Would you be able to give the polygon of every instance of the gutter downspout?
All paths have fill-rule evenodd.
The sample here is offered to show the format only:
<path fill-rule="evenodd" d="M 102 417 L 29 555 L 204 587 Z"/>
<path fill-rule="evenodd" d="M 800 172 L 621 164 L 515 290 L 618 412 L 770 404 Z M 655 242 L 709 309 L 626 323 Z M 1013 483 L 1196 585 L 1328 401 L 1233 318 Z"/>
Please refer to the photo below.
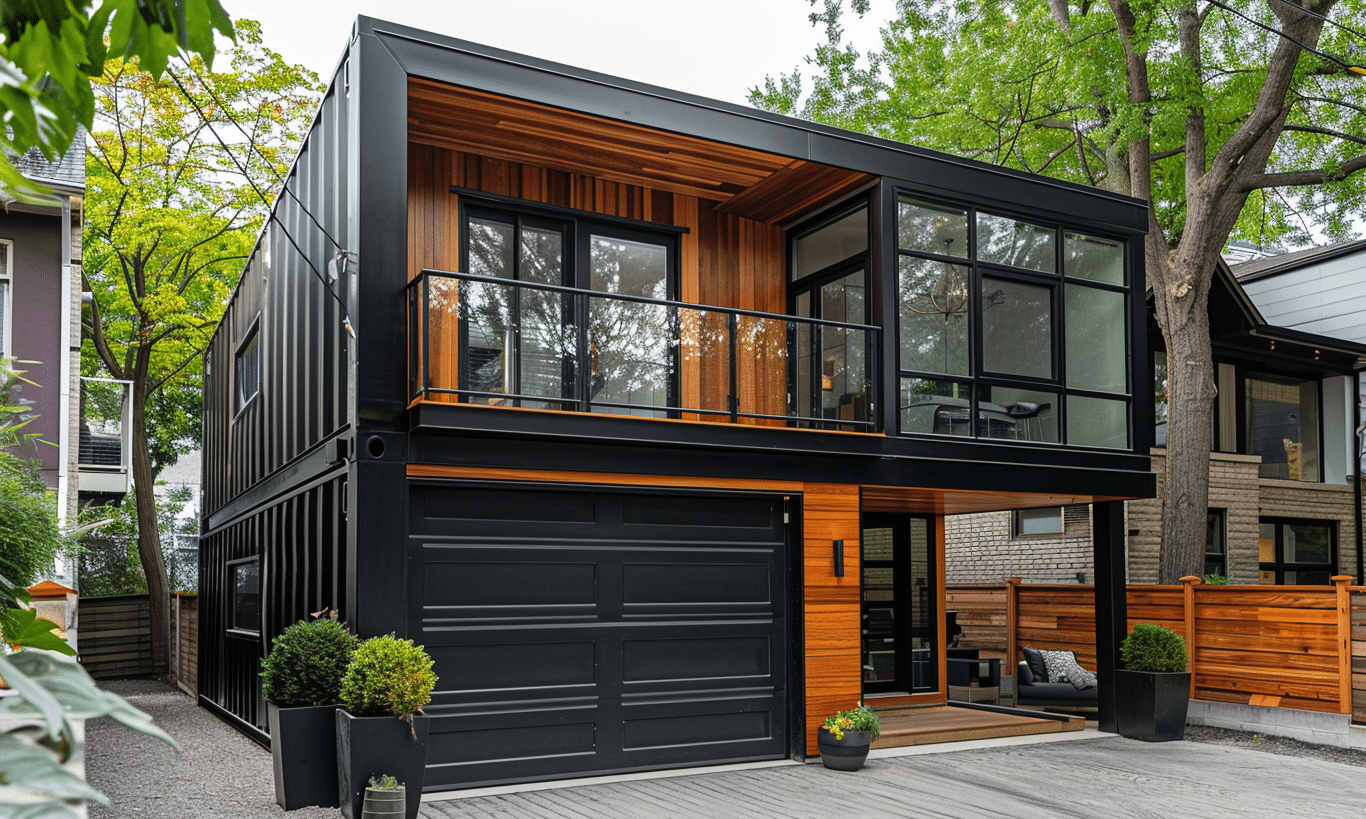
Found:
<path fill-rule="evenodd" d="M 1366 438 L 1362 415 L 1362 371 L 1358 370 L 1355 374 L 1356 392 L 1353 423 L 1356 448 L 1354 455 L 1354 489 L 1356 560 L 1356 583 L 1366 585 L 1366 574 L 1363 570 L 1364 565 L 1362 521 L 1363 505 L 1362 470 L 1363 442 Z"/>
<path fill-rule="evenodd" d="M 57 514 L 59 527 L 64 530 L 71 522 L 68 518 L 68 504 L 71 490 L 70 483 L 69 464 L 71 448 L 72 400 L 71 389 L 73 340 L 72 329 L 72 257 L 71 250 L 72 232 L 71 228 L 72 206 L 70 195 L 62 198 L 61 223 L 61 308 L 63 312 L 61 323 L 61 350 L 59 384 L 59 441 Z"/>

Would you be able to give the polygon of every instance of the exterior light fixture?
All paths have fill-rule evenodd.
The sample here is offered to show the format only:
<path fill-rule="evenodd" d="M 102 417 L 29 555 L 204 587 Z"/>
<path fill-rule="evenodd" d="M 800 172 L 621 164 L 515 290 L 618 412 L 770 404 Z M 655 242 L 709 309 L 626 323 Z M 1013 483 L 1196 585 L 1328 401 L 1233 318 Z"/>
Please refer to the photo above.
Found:
<path fill-rule="evenodd" d="M 835 539 L 833 542 L 833 552 L 834 574 L 836 578 L 845 578 L 844 544 L 844 539 Z"/>

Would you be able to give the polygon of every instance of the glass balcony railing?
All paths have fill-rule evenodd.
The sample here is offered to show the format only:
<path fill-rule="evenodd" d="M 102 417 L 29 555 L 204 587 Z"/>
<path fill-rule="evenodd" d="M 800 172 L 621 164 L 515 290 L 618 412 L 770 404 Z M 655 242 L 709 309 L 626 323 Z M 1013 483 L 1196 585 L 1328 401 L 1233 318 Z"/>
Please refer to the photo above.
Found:
<path fill-rule="evenodd" d="M 719 422 L 876 432 L 876 383 L 879 328 L 622 295 L 427 269 L 408 286 L 410 400 L 417 400 Z"/>

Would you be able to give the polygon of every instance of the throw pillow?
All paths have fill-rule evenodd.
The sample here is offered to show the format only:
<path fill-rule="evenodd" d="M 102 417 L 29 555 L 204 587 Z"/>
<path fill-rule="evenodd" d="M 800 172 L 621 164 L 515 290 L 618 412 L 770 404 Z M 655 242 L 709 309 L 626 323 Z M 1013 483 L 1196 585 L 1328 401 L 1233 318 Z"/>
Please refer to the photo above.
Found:
<path fill-rule="evenodd" d="M 1040 652 L 1048 670 L 1049 680 L 1055 682 L 1069 682 L 1078 690 L 1094 687 L 1096 683 L 1096 676 L 1079 665 L 1073 652 L 1069 651 L 1055 651 L 1045 650 Z"/>
<path fill-rule="evenodd" d="M 1030 669 L 1034 676 L 1036 682 L 1050 682 L 1048 669 L 1039 650 L 1025 647 L 1021 647 L 1021 651 Z"/>

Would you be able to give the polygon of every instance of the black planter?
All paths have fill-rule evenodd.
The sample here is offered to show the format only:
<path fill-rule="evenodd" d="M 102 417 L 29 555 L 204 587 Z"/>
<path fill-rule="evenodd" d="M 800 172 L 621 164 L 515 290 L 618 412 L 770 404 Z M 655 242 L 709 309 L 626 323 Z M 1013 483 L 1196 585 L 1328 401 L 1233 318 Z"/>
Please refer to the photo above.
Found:
<path fill-rule="evenodd" d="M 355 717 L 344 710 L 338 710 L 335 717 L 338 791 L 342 815 L 348 819 L 361 819 L 364 794 L 370 777 L 387 774 L 395 777 L 406 789 L 406 819 L 416 819 L 420 804 L 425 774 L 429 719 L 425 717 L 414 717 L 410 731 L 409 723 L 394 717 Z"/>
<path fill-rule="evenodd" d="M 1191 673 L 1163 673 L 1136 671 L 1120 669 L 1116 671 L 1117 726 L 1120 735 L 1128 738 L 1157 742 L 1183 739 L 1188 709 Z"/>
<path fill-rule="evenodd" d="M 276 801 L 284 810 L 289 811 L 309 806 L 338 807 L 336 751 L 336 705 L 282 708 L 271 701 L 268 706 Z"/>
<path fill-rule="evenodd" d="M 822 727 L 818 729 L 818 747 L 822 762 L 826 768 L 843 771 L 857 771 L 864 763 L 869 752 L 872 737 L 870 731 L 843 731 L 843 739 L 836 739 L 833 733 Z"/>

